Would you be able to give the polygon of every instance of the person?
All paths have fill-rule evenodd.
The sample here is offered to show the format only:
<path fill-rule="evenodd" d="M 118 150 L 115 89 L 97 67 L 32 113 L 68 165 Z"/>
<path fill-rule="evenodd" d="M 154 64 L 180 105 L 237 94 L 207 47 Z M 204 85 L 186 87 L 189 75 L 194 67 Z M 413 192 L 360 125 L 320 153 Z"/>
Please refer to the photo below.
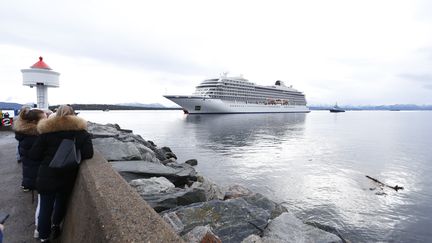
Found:
<path fill-rule="evenodd" d="M 10 116 L 8 112 L 6 112 L 3 114 L 3 118 L 10 118 Z"/>
<path fill-rule="evenodd" d="M 24 107 L 20 113 L 18 118 L 14 124 L 15 137 L 18 141 L 18 161 L 22 161 L 22 180 L 21 187 L 24 192 L 36 189 L 36 180 L 39 167 L 40 161 L 30 159 L 28 155 L 30 150 L 32 147 L 38 136 L 37 125 L 40 120 L 47 118 L 46 114 L 44 111 L 37 109 L 30 109 L 30 107 Z M 39 194 L 38 196 L 38 203 L 36 208 L 35 217 L 35 224 L 36 228 L 37 228 L 37 220 L 39 209 Z M 34 237 L 38 237 L 37 229 L 34 232 Z"/>
<path fill-rule="evenodd" d="M 60 225 L 66 212 L 67 206 L 67 201 L 72 191 L 77 174 L 78 168 L 67 170 L 50 168 L 49 165 L 63 139 L 71 139 L 75 140 L 76 148 L 80 150 L 82 160 L 88 159 L 93 157 L 93 148 L 91 136 L 87 131 L 87 122 L 83 119 L 76 116 L 72 107 L 65 105 L 61 105 L 58 109 L 55 116 L 49 119 L 45 119 L 40 122 L 37 127 L 40 134 L 38 138 L 35 142 L 30 152 L 30 157 L 35 160 L 41 160 L 41 164 L 38 173 L 36 187 L 40 195 L 40 208 L 37 227 L 41 242 L 45 242 L 49 240 L 52 231 L 54 239 L 60 235 Z"/>
<path fill-rule="evenodd" d="M 3 241 L 3 234 L 4 228 L 3 224 L 0 224 L 0 243 L 4 242 Z"/>
<path fill-rule="evenodd" d="M 34 190 L 36 187 L 36 180 L 37 174 L 39 167 L 40 161 L 30 159 L 28 155 L 30 150 L 32 147 L 38 136 L 37 126 L 38 122 L 42 119 L 47 118 L 45 112 L 41 110 L 37 109 L 31 109 L 27 107 L 22 110 L 22 111 L 17 119 L 14 124 L 15 138 L 18 142 L 18 149 L 19 159 L 22 163 L 22 181 L 21 185 L 22 189 L 26 192 L 30 190 Z"/>

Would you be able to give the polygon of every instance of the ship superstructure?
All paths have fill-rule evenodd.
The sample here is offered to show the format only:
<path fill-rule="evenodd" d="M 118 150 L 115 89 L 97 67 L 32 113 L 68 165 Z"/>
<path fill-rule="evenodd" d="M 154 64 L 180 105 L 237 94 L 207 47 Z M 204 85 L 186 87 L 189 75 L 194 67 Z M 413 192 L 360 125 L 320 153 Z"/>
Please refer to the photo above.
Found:
<path fill-rule="evenodd" d="M 193 95 L 189 96 L 168 95 L 164 96 L 182 107 L 185 112 L 190 114 L 203 113 L 253 113 L 276 112 L 310 112 L 306 105 L 305 95 L 291 86 L 287 86 L 281 81 L 277 80 L 273 86 L 264 86 L 255 84 L 242 77 L 230 77 L 223 75 L 218 78 L 207 79 L 201 82 L 197 87 Z"/>

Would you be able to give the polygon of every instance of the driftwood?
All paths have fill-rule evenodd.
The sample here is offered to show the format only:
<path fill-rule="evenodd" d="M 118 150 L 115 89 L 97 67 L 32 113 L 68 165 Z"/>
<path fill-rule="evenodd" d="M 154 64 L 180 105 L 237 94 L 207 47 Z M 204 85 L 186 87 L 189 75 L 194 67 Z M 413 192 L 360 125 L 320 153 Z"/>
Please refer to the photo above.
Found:
<path fill-rule="evenodd" d="M 394 191 L 402 190 L 405 188 L 397 185 L 393 186 L 386 185 L 388 184 L 383 183 L 380 181 L 367 175 L 366 176 L 366 177 L 381 185 L 382 186 L 383 186 L 396 190 Z"/>

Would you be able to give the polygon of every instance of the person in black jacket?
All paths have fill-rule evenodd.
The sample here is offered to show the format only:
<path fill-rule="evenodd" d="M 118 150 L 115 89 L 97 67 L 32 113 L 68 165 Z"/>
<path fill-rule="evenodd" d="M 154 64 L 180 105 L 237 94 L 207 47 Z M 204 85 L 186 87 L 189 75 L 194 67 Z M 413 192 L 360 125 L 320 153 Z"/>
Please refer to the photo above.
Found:
<path fill-rule="evenodd" d="M 18 119 L 14 122 L 15 137 L 18 141 L 18 151 L 21 161 L 22 161 L 23 175 L 21 186 L 24 191 L 34 190 L 36 187 L 36 180 L 38 169 L 40 164 L 40 160 L 33 160 L 29 158 L 29 152 L 37 137 L 38 136 L 37 125 L 40 119 L 47 118 L 45 114 L 42 110 L 36 109 L 31 109 L 28 107 L 21 112 Z"/>
<path fill-rule="evenodd" d="M 30 152 L 30 158 L 42 161 L 37 176 L 36 187 L 40 195 L 41 200 L 38 224 L 39 237 L 43 243 L 48 240 L 52 229 L 54 239 L 60 234 L 60 224 L 65 214 L 67 207 L 67 200 L 72 191 L 78 170 L 78 168 L 67 170 L 49 168 L 49 165 L 63 139 L 70 139 L 75 140 L 76 148 L 80 149 L 82 160 L 88 159 L 93 157 L 93 148 L 91 136 L 87 131 L 87 122 L 83 119 L 76 116 L 72 107 L 64 105 L 59 107 L 55 115 L 51 118 L 43 120 L 38 124 L 37 128 L 40 135 L 35 142 Z"/>

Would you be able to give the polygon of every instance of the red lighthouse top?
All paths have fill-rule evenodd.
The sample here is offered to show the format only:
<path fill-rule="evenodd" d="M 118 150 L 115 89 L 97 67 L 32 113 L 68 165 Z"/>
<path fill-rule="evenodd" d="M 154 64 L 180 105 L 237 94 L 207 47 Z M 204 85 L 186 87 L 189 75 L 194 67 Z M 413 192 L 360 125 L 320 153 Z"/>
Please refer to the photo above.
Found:
<path fill-rule="evenodd" d="M 43 61 L 43 57 L 39 57 L 39 61 L 32 65 L 31 68 L 47 69 L 50 70 L 52 69 L 44 62 Z"/>

